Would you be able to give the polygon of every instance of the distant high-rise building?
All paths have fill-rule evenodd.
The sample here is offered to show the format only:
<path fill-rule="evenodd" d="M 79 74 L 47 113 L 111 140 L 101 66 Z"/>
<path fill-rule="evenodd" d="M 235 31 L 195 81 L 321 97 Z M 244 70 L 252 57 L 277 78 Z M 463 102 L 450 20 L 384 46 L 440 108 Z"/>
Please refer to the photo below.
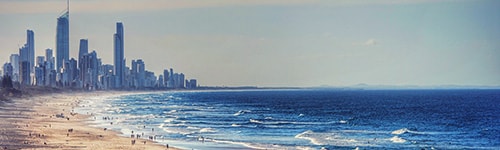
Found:
<path fill-rule="evenodd" d="M 54 70 L 55 68 L 55 62 L 53 54 L 53 50 L 49 48 L 47 50 L 46 48 L 45 55 L 46 61 L 47 65 L 46 63 L 47 70 Z"/>
<path fill-rule="evenodd" d="M 21 61 L 20 66 L 20 81 L 22 85 L 31 85 L 31 71 L 30 66 L 31 66 L 29 62 L 30 61 Z"/>
<path fill-rule="evenodd" d="M 19 81 L 20 81 L 22 85 L 31 85 L 31 67 L 32 69 L 29 59 L 29 51 L 28 46 L 27 44 L 23 44 L 25 45 L 19 49 Z"/>
<path fill-rule="evenodd" d="M 41 66 L 45 66 L 45 57 L 43 56 L 37 56 L 36 59 L 36 65 L 37 67 Z"/>
<path fill-rule="evenodd" d="M 138 59 L 136 62 L 137 64 L 137 68 L 138 72 L 137 73 L 138 87 L 143 88 L 141 87 L 145 87 L 146 77 L 146 73 L 145 64 L 143 60 L 142 59 Z"/>
<path fill-rule="evenodd" d="M 186 88 L 189 89 L 193 89 L 197 88 L 197 80 L 195 79 L 189 79 L 191 80 L 186 80 Z"/>
<path fill-rule="evenodd" d="M 114 35 L 114 64 L 115 70 L 114 68 L 116 80 L 115 85 L 116 88 L 120 88 L 124 86 L 125 82 L 125 68 L 124 49 L 124 32 L 123 25 L 121 22 L 117 22 L 116 25 L 116 32 Z"/>
<path fill-rule="evenodd" d="M 174 74 L 173 68 L 170 68 L 170 72 L 169 72 L 170 74 L 168 76 L 168 80 L 166 81 L 167 83 L 167 88 L 175 88 L 175 86 L 174 77 L 175 79 Z"/>
<path fill-rule="evenodd" d="M 161 88 L 164 87 L 164 79 L 163 75 L 160 74 L 158 78 L 158 80 L 157 87 Z"/>
<path fill-rule="evenodd" d="M 163 82 L 165 83 L 163 83 L 165 87 L 167 87 L 170 74 L 169 76 L 169 74 L 168 69 L 164 69 L 163 74 L 163 79 L 164 77 Z"/>
<path fill-rule="evenodd" d="M 27 51 L 27 61 L 31 62 L 30 63 L 30 68 L 33 72 L 34 70 L 33 68 L 35 64 L 35 49 L 34 32 L 31 30 L 27 30 L 27 39 L 26 43 Z"/>
<path fill-rule="evenodd" d="M 113 88 L 114 84 L 114 77 L 113 72 L 114 66 L 109 64 L 105 64 L 100 66 L 100 72 L 102 72 L 102 75 L 98 78 L 100 78 L 100 85 L 102 85 L 102 89 L 106 89 Z"/>
<path fill-rule="evenodd" d="M 10 76 L 12 79 L 13 73 L 13 67 L 11 63 L 5 63 L 3 66 L 4 75 L 6 76 Z"/>
<path fill-rule="evenodd" d="M 62 86 L 62 87 L 70 85 L 69 84 L 69 73 L 68 69 L 70 65 L 69 66 L 69 61 L 64 61 L 63 65 L 59 71 L 58 70 L 57 78 L 58 86 Z"/>
<path fill-rule="evenodd" d="M 80 39 L 79 54 L 79 58 L 80 60 L 83 56 L 84 55 L 88 53 L 88 39 Z"/>
<path fill-rule="evenodd" d="M 45 51 L 45 55 L 46 61 L 49 61 L 54 58 L 53 55 L 53 50 L 51 48 L 47 48 Z"/>
<path fill-rule="evenodd" d="M 184 74 L 182 73 L 174 73 L 171 78 L 173 78 L 173 88 L 184 88 L 185 78 Z"/>
<path fill-rule="evenodd" d="M 157 77 L 155 76 L 154 72 L 149 71 L 145 71 L 144 75 L 145 73 L 144 87 L 155 87 L 157 81 Z"/>
<path fill-rule="evenodd" d="M 53 50 L 49 48 L 45 50 L 45 77 L 44 82 L 45 80 L 45 86 L 50 86 L 52 87 L 56 85 L 56 79 L 57 73 L 55 69 L 55 60 L 53 54 Z"/>
<path fill-rule="evenodd" d="M 70 72 L 69 75 L 69 80 L 72 86 L 75 86 L 72 84 L 76 83 L 78 75 L 78 67 L 77 60 L 73 58 L 72 57 L 69 61 L 69 66 L 70 66 L 68 71 Z"/>
<path fill-rule="evenodd" d="M 84 63 L 83 60 L 84 54 L 85 56 L 88 52 L 88 40 L 86 39 L 80 39 L 79 53 L 78 58 L 78 69 L 80 70 L 79 79 L 79 80 L 83 82 L 84 78 L 83 78 L 85 73 L 87 72 L 83 71 L 83 67 Z"/>
<path fill-rule="evenodd" d="M 82 56 L 82 68 L 79 70 L 81 71 L 83 87 L 88 90 L 93 90 L 98 88 L 98 78 L 100 67 L 99 60 L 97 57 L 97 53 L 94 51 L 90 52 L 92 53 L 88 53 Z"/>
<path fill-rule="evenodd" d="M 184 79 L 185 81 L 185 75 L 182 73 L 180 73 L 178 81 L 179 83 L 177 84 L 179 84 L 178 88 L 185 88 L 185 84 Z"/>
<path fill-rule="evenodd" d="M 35 79 L 34 84 L 38 86 L 42 86 L 46 84 L 45 83 L 46 77 L 45 79 L 46 73 L 46 69 L 45 64 L 46 66 L 45 57 L 43 56 L 37 56 L 36 59 L 36 66 L 34 68 L 34 75 Z"/>
<path fill-rule="evenodd" d="M 56 42 L 56 68 L 58 72 L 62 68 L 65 61 L 69 61 L 69 4 L 68 2 L 67 9 L 62 15 L 57 18 Z"/>
<path fill-rule="evenodd" d="M 38 66 L 33 69 L 35 70 L 34 77 L 34 84 L 38 86 L 43 86 L 45 82 L 44 73 L 44 69 L 43 64 L 42 66 Z"/>
<path fill-rule="evenodd" d="M 10 58 L 10 62 L 12 66 L 12 72 L 11 79 L 14 81 L 19 81 L 19 67 L 20 63 L 19 58 L 19 54 L 11 54 Z M 6 72 L 5 69 L 4 72 Z"/>
<path fill-rule="evenodd" d="M 137 79 L 138 75 L 138 72 L 136 60 L 132 60 L 131 63 L 131 68 L 130 72 L 131 76 L 131 87 L 133 87 L 137 88 L 138 83 Z"/>
<path fill-rule="evenodd" d="M 48 74 L 48 76 L 46 76 L 46 86 L 55 87 L 57 84 L 57 76 L 58 72 L 57 74 L 56 70 L 50 70 Z"/>
<path fill-rule="evenodd" d="M 19 48 L 19 61 L 20 63 L 24 61 L 28 61 L 29 63 L 28 48 L 26 44 L 24 45 L 22 46 L 24 47 Z"/>

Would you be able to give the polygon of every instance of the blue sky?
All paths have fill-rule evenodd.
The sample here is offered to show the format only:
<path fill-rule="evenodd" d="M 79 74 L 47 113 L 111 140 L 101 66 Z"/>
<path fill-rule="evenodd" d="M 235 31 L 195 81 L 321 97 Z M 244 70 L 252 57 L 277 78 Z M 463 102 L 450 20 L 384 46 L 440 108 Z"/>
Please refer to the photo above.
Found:
<path fill-rule="evenodd" d="M 128 0 L 82 1 L 75 0 L 71 2 L 70 27 L 70 56 L 77 57 L 79 38 L 89 38 L 89 49 L 95 49 L 105 63 L 112 63 L 112 40 L 116 21 L 123 21 L 125 30 L 125 54 L 128 66 L 131 59 L 145 59 L 147 69 L 160 74 L 164 68 L 173 67 L 175 71 L 183 72 L 190 78 L 197 78 L 202 85 L 224 85 L 231 86 L 246 85 L 269 86 L 310 86 L 327 85 L 338 86 L 353 85 L 359 83 L 393 85 L 419 85 L 426 86 L 452 84 L 461 85 L 500 85 L 500 1 L 488 0 L 411 0 L 346 1 L 314 0 L 309 1 L 295 0 L 290 1 L 268 0 L 243 1 L 229 0 L 202 1 L 192 0 L 152 0 L 138 1 Z M 6 62 L 10 54 L 18 51 L 18 47 L 25 42 L 26 29 L 34 29 L 37 55 L 43 55 L 43 49 L 55 47 L 55 34 L 56 18 L 65 8 L 65 0 L 49 0 L 27 1 L 0 0 L 0 62 Z"/>

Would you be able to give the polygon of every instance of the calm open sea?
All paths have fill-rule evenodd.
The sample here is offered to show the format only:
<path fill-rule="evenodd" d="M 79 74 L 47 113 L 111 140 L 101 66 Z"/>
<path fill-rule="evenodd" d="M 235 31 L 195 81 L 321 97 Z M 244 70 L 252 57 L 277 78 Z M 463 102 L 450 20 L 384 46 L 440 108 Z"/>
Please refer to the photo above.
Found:
<path fill-rule="evenodd" d="M 120 131 L 127 136 L 145 133 L 143 137 L 154 136 L 161 143 L 188 149 L 322 149 L 352 149 L 356 148 L 385 149 L 500 149 L 500 90 L 242 90 L 240 91 L 200 91 L 168 92 L 109 97 L 104 100 L 88 99 L 81 103 L 82 107 L 77 111 L 93 113 L 96 118 L 93 122 L 99 127 L 104 127 Z"/>

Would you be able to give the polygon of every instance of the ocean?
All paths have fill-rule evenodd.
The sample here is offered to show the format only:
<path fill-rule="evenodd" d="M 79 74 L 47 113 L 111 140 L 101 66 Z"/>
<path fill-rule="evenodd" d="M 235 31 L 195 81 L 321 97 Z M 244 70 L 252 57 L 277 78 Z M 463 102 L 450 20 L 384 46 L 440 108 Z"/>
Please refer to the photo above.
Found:
<path fill-rule="evenodd" d="M 203 91 L 171 91 L 142 94 L 134 94 L 102 98 L 85 99 L 80 103 L 81 107 L 76 110 L 81 113 L 91 113 L 94 117 L 90 123 L 97 127 L 111 129 L 121 132 L 123 136 L 140 135 L 142 139 L 151 137 L 160 143 L 185 149 L 357 149 L 500 149 L 500 90 L 333 90 L 311 89 L 292 89 L 290 90 L 225 90 Z"/>

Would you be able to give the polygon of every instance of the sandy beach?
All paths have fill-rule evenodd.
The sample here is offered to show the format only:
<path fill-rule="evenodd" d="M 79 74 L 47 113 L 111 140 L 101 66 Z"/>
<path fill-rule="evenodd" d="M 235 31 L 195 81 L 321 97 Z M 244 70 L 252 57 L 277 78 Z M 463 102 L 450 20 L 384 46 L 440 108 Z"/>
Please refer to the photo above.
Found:
<path fill-rule="evenodd" d="M 88 122 L 91 116 L 86 114 L 73 113 L 74 108 L 77 107 L 79 102 L 85 98 L 128 94 L 124 92 L 97 91 L 99 92 L 69 92 L 19 98 L 0 102 L 0 141 L 0 147 L 3 149 L 149 149 L 167 149 L 166 145 L 161 145 L 153 141 L 140 138 L 136 139 L 128 137 L 119 136 L 120 133 L 114 131 L 93 127 Z M 132 140 L 135 140 L 135 144 L 132 144 Z M 176 149 L 171 146 L 168 149 Z"/>

